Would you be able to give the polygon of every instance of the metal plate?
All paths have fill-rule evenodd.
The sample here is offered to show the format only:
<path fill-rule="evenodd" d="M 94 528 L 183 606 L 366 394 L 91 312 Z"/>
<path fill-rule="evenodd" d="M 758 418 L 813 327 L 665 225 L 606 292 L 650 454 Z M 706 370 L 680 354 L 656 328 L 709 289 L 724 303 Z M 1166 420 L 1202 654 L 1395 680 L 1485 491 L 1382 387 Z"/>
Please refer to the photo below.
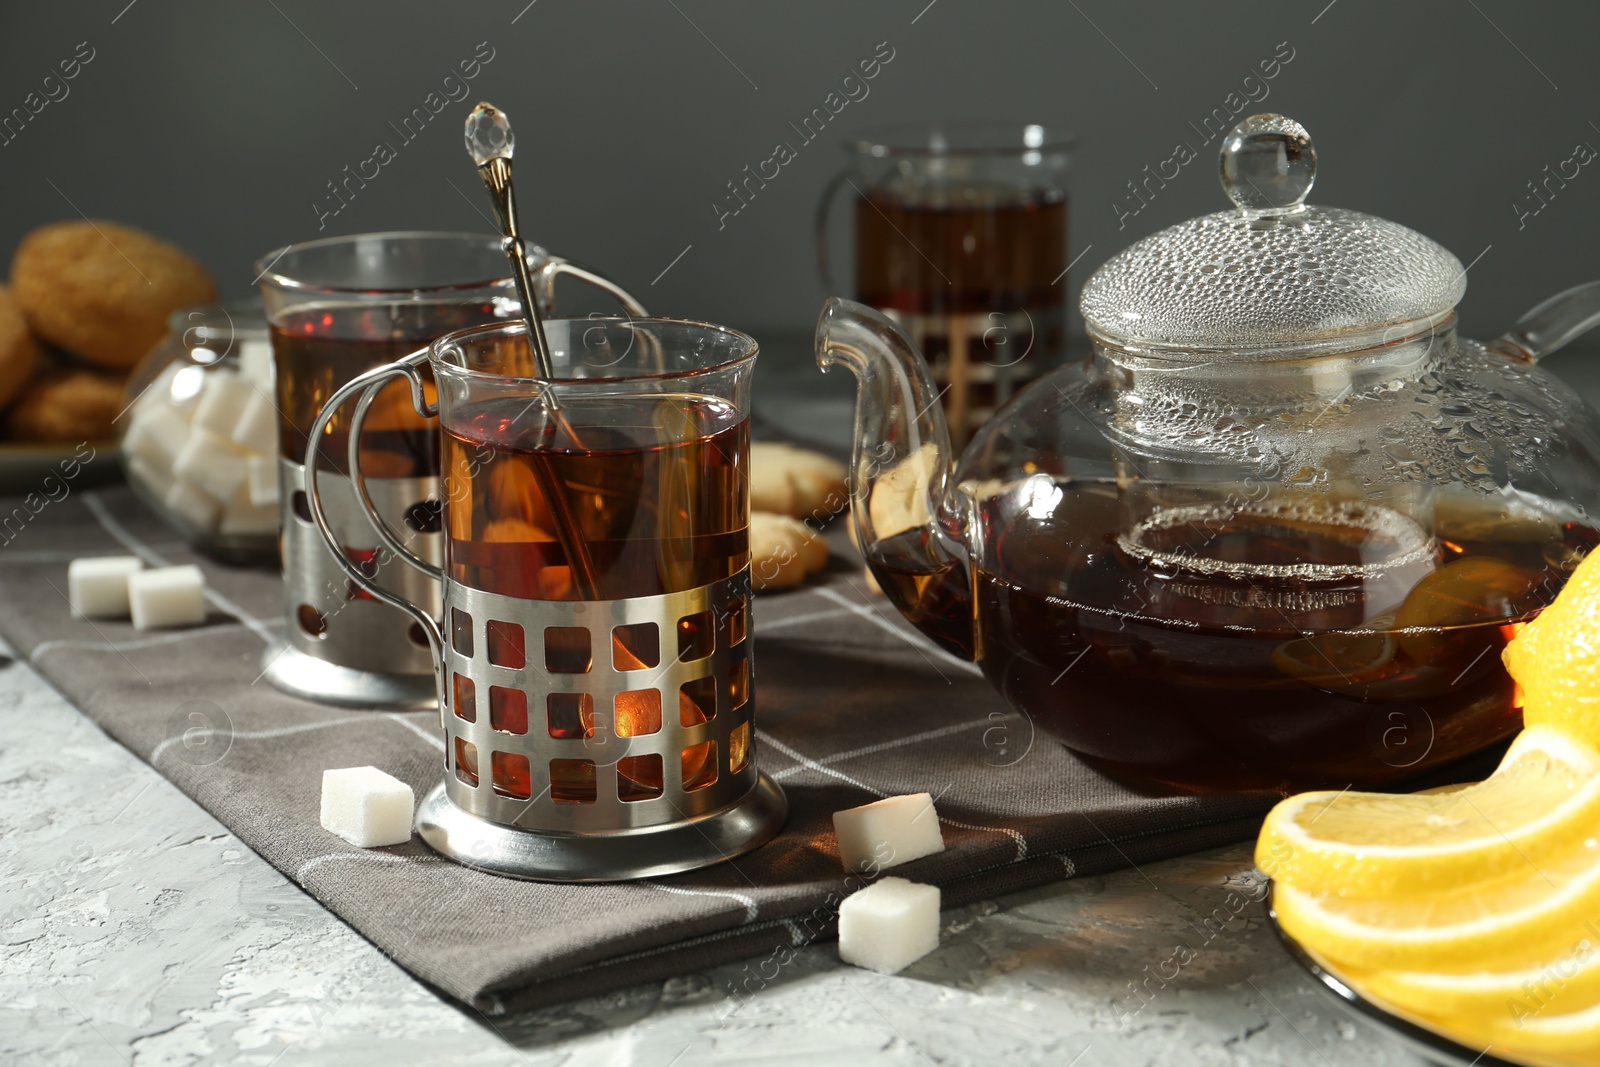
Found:
<path fill-rule="evenodd" d="M 1364 994 L 1352 980 L 1342 977 L 1335 968 L 1289 935 L 1280 924 L 1270 894 L 1267 911 L 1272 928 L 1292 959 L 1339 999 L 1351 1013 L 1398 1036 L 1418 1054 L 1441 1067 L 1539 1067 L 1535 1061 L 1509 1058 L 1461 1042 L 1444 1032 L 1390 1008 Z"/>
<path fill-rule="evenodd" d="M 466 812 L 451 802 L 441 785 L 430 791 L 419 807 L 415 827 L 424 841 L 437 851 L 463 865 L 493 874 L 527 880 L 562 882 L 608 882 L 654 877 L 705 867 L 737 857 L 763 845 L 779 832 L 787 815 L 787 802 L 782 790 L 763 773 L 743 798 L 723 810 L 671 824 L 611 833 L 561 834 L 538 833 L 502 826 Z"/>
<path fill-rule="evenodd" d="M 263 677 L 277 689 L 295 696 L 321 703 L 353 708 L 385 710 L 428 710 L 438 706 L 435 675 L 389 674 L 348 668 L 306 654 L 280 640 L 269 646 L 262 655 Z"/>

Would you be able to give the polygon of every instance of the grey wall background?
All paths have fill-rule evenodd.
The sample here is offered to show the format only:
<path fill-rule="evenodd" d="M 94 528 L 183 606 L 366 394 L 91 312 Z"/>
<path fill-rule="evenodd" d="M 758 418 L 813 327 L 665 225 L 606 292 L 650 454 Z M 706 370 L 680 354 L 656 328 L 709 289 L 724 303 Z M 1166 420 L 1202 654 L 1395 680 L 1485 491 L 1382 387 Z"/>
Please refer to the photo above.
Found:
<path fill-rule="evenodd" d="M 842 162 L 842 135 L 865 125 L 938 116 L 1064 122 L 1080 135 L 1072 202 L 1072 287 L 1129 241 L 1184 218 L 1227 206 L 1215 179 L 1214 144 L 1120 229 L 1111 204 L 1224 99 L 1285 41 L 1294 53 L 1254 110 L 1283 110 L 1311 129 L 1322 161 L 1313 200 L 1390 216 L 1436 238 L 1472 265 L 1464 318 L 1468 333 L 1491 336 L 1548 293 L 1600 275 L 1600 166 L 1588 165 L 1537 214 L 1519 220 L 1513 205 L 1536 206 L 1526 187 L 1586 143 L 1600 147 L 1600 8 L 1591 2 L 1514 3 L 1509 0 L 1290 0 L 1210 3 L 1031 0 L 825 0 L 787 4 L 725 0 L 546 0 L 485 3 L 110 0 L 50 5 L 7 1 L 0 15 L 0 114 L 11 111 L 86 40 L 95 57 L 0 153 L 0 258 L 35 224 L 83 213 L 143 226 L 195 251 L 232 295 L 250 291 L 255 257 L 274 246 L 315 237 L 326 185 L 388 141 L 398 153 L 320 232 L 326 234 L 401 228 L 486 229 L 483 195 L 460 143 L 461 119 L 478 97 L 507 108 L 519 130 L 518 183 L 531 234 L 555 251 L 606 270 L 662 313 L 719 321 L 756 332 L 807 330 L 824 295 L 814 271 L 809 230 L 818 193 Z M 863 101 L 854 104 L 721 231 L 712 207 L 745 164 L 754 164 L 882 41 L 895 50 Z M 464 102 L 450 106 L 408 143 L 394 129 L 482 42 L 495 50 Z"/>

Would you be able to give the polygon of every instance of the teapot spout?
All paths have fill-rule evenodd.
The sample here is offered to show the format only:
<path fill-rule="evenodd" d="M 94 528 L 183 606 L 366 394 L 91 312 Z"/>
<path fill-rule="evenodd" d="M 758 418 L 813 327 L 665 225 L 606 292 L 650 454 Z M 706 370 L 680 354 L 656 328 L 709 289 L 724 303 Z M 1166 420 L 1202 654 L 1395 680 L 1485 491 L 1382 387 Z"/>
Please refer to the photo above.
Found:
<path fill-rule="evenodd" d="M 1527 362 L 1535 362 L 1559 349 L 1600 323 L 1600 281 L 1593 281 L 1569 289 L 1546 300 L 1522 316 L 1510 331 L 1485 345 L 1489 350 L 1505 357 Z"/>
<path fill-rule="evenodd" d="M 967 539 L 968 510 L 953 492 L 952 451 L 944 412 L 928 366 L 911 341 L 884 314 L 863 305 L 836 297 L 826 300 L 815 331 L 817 365 L 825 372 L 840 364 L 855 376 L 858 384 L 850 480 L 852 521 L 856 540 L 876 580 L 904 616 L 946 650 L 970 661 L 974 653 Z"/>

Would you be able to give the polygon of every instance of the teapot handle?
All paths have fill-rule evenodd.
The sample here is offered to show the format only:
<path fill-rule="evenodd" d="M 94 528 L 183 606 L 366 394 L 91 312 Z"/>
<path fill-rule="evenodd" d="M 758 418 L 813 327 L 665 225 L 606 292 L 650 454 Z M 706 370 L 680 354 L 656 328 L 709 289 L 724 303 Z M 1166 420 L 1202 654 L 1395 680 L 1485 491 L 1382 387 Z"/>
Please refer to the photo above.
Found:
<path fill-rule="evenodd" d="M 1575 287 L 1551 297 L 1523 315 L 1509 331 L 1484 346 L 1490 351 L 1508 358 L 1531 363 L 1549 355 L 1600 323 L 1600 281 L 1592 281 Z"/>

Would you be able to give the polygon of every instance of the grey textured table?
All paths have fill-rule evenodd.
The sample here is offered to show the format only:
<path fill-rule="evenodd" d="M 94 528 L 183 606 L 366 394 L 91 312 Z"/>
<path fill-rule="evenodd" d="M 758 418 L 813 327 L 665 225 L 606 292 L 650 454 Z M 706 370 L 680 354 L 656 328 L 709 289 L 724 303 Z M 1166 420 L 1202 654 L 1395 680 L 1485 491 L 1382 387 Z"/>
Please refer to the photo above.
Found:
<path fill-rule="evenodd" d="M 7 1064 L 375 1064 L 613 1064 L 646 1067 L 713 1063 L 1034 1064 L 1069 1065 L 1422 1064 L 1395 1040 L 1351 1019 L 1284 956 L 1254 903 L 1209 940 L 1199 925 L 1234 892 L 1259 886 L 1244 845 L 1001 898 L 945 913 L 942 948 L 896 977 L 840 966 L 833 944 L 812 945 L 776 971 L 755 961 L 523 1015 L 490 1020 L 447 1001 L 405 973 L 235 839 L 227 830 L 67 704 L 24 663 L 7 662 L 0 672 L 0 1061 Z M 835 436 L 844 421 L 842 383 L 770 421 L 808 437 Z M 1589 353 L 1559 356 L 1559 369 L 1592 398 L 1600 391 L 1600 364 Z M 1179 941 L 1199 947 L 1197 956 L 1170 978 Z M 805 372 L 800 359 L 787 357 L 767 381 Z"/>
<path fill-rule="evenodd" d="M 1202 922 L 1231 892 L 1255 886 L 1248 847 L 1236 847 L 990 901 L 944 914 L 944 945 L 897 977 L 886 977 L 839 965 L 833 944 L 811 945 L 767 981 L 754 962 L 494 1021 L 442 999 L 404 972 L 241 844 L 221 825 L 69 706 L 23 662 L 10 662 L 0 678 L 0 1062 L 8 1064 L 393 1064 L 624 1064 L 651 1067 L 693 1063 L 1074 1064 L 1420 1064 L 1394 1041 L 1352 1022 L 1280 952 L 1256 905 L 1250 905 L 1169 981 L 1149 980 L 1146 1004 L 1131 988 L 1164 971 L 1180 939 L 1199 946 Z"/>

